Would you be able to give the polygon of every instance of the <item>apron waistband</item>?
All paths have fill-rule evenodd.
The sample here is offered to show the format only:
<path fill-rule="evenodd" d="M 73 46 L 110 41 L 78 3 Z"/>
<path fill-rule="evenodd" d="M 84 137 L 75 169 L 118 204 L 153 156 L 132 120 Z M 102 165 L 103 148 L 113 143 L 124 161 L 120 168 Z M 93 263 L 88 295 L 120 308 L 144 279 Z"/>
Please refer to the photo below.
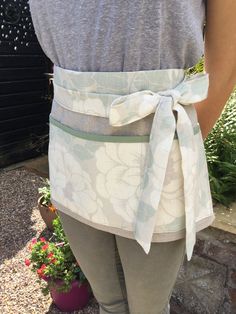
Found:
<path fill-rule="evenodd" d="M 181 156 L 184 182 L 184 192 L 186 227 L 186 246 L 187 260 L 191 259 L 196 238 L 195 219 L 194 213 L 196 201 L 193 196 L 195 183 L 198 178 L 196 171 L 196 150 L 193 126 L 185 107 L 186 105 L 197 122 L 196 110 L 193 104 L 206 99 L 208 91 L 209 82 L 208 73 L 197 74 L 187 78 L 183 69 L 175 69 L 128 72 L 80 72 L 67 70 L 54 65 L 54 98 L 56 102 L 71 111 L 108 118 L 110 125 L 119 127 L 141 119 L 154 112 L 154 117 L 150 134 L 149 148 L 147 154 L 146 164 L 141 186 L 141 193 L 136 218 L 134 222 L 134 237 L 148 255 L 155 226 L 155 220 L 164 182 L 167 164 L 175 133 L 177 131 Z M 173 114 L 177 111 L 177 119 Z M 154 85 L 157 80 L 159 85 Z M 149 87 L 153 87 L 152 91 Z"/>

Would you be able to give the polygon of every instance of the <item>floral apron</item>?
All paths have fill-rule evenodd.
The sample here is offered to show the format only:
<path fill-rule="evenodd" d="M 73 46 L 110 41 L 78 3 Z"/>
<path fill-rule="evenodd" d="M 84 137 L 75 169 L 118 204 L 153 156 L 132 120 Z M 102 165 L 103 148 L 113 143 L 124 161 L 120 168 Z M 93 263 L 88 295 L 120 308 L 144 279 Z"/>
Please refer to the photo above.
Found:
<path fill-rule="evenodd" d="M 59 119 L 51 112 L 50 117 L 49 146 L 48 156 L 52 203 L 59 209 L 75 217 L 80 217 L 97 225 L 105 225 L 131 232 L 147 255 L 156 232 L 171 233 L 177 226 L 185 231 L 187 260 L 191 259 L 196 239 L 196 233 L 199 229 L 209 226 L 215 218 L 213 210 L 206 159 L 201 131 L 197 119 L 194 103 L 204 100 L 207 96 L 209 81 L 206 73 L 186 77 L 184 69 L 173 69 L 126 72 L 83 72 L 68 70 L 54 65 L 54 92 L 53 107 L 60 106 L 70 112 L 101 117 L 109 119 L 109 124 L 118 128 L 139 120 L 154 113 L 150 134 L 140 135 L 106 135 L 80 131 L 79 125 L 72 126 Z M 205 220 L 205 225 L 199 228 L 196 223 Z M 172 214 L 168 216 L 166 213 L 171 210 Z"/>

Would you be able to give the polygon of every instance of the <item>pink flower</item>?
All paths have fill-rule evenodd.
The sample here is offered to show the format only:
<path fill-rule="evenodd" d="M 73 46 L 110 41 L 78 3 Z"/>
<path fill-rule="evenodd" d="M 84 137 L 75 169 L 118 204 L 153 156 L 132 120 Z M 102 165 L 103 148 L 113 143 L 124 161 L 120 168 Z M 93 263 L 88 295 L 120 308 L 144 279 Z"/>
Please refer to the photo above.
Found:
<path fill-rule="evenodd" d="M 43 265 L 38 269 L 37 270 L 38 275 L 41 277 L 43 276 L 45 268 L 46 268 L 46 265 L 45 264 L 41 264 Z"/>
<path fill-rule="evenodd" d="M 53 252 L 50 252 L 47 257 L 48 258 L 54 257 L 52 256 L 54 255 Z"/>
<path fill-rule="evenodd" d="M 31 262 L 30 261 L 29 259 L 25 259 L 25 265 L 28 266 L 29 266 Z"/>
<path fill-rule="evenodd" d="M 47 242 L 46 244 L 42 246 L 42 250 L 47 250 L 48 246 L 49 246 Z"/>
<path fill-rule="evenodd" d="M 53 258 L 54 259 L 51 259 L 50 263 L 56 263 L 57 259 Z"/>
<path fill-rule="evenodd" d="M 44 237 L 40 237 L 40 241 L 42 242 L 46 242 L 46 239 Z"/>
<path fill-rule="evenodd" d="M 31 242 L 33 244 L 35 244 L 37 242 L 37 238 L 34 237 Z"/>

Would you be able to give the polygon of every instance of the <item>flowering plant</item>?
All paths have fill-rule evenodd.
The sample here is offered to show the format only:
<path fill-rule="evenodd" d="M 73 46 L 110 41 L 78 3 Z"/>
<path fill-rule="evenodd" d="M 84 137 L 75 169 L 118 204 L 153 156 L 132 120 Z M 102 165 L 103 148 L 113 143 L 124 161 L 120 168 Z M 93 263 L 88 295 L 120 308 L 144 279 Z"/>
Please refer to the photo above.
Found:
<path fill-rule="evenodd" d="M 79 286 L 83 283 L 88 282 L 82 271 L 71 250 L 63 230 L 60 220 L 58 216 L 53 222 L 54 231 L 52 237 L 48 241 L 43 237 L 38 238 L 33 238 L 28 248 L 30 252 L 30 257 L 25 259 L 25 265 L 33 267 L 30 269 L 37 274 L 39 278 L 37 281 L 42 285 L 41 289 L 44 295 L 48 294 L 50 291 L 50 287 L 56 287 L 57 291 L 66 292 L 70 290 L 72 281 L 76 279 L 78 280 Z M 62 285 L 56 286 L 57 279 L 62 280 Z"/>

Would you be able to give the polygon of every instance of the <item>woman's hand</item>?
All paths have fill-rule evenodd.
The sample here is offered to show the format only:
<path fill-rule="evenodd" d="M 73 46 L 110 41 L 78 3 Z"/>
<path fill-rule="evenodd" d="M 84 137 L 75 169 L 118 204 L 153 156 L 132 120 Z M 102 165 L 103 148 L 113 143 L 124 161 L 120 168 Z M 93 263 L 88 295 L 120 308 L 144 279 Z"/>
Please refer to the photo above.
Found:
<path fill-rule="evenodd" d="M 209 75 L 209 85 L 208 98 L 205 100 L 196 104 L 195 105 L 203 137 L 205 139 L 213 127 L 220 116 L 223 109 L 236 83 L 236 20 L 235 16 L 236 8 L 236 0 L 207 0 L 205 43 L 205 70 Z"/>

